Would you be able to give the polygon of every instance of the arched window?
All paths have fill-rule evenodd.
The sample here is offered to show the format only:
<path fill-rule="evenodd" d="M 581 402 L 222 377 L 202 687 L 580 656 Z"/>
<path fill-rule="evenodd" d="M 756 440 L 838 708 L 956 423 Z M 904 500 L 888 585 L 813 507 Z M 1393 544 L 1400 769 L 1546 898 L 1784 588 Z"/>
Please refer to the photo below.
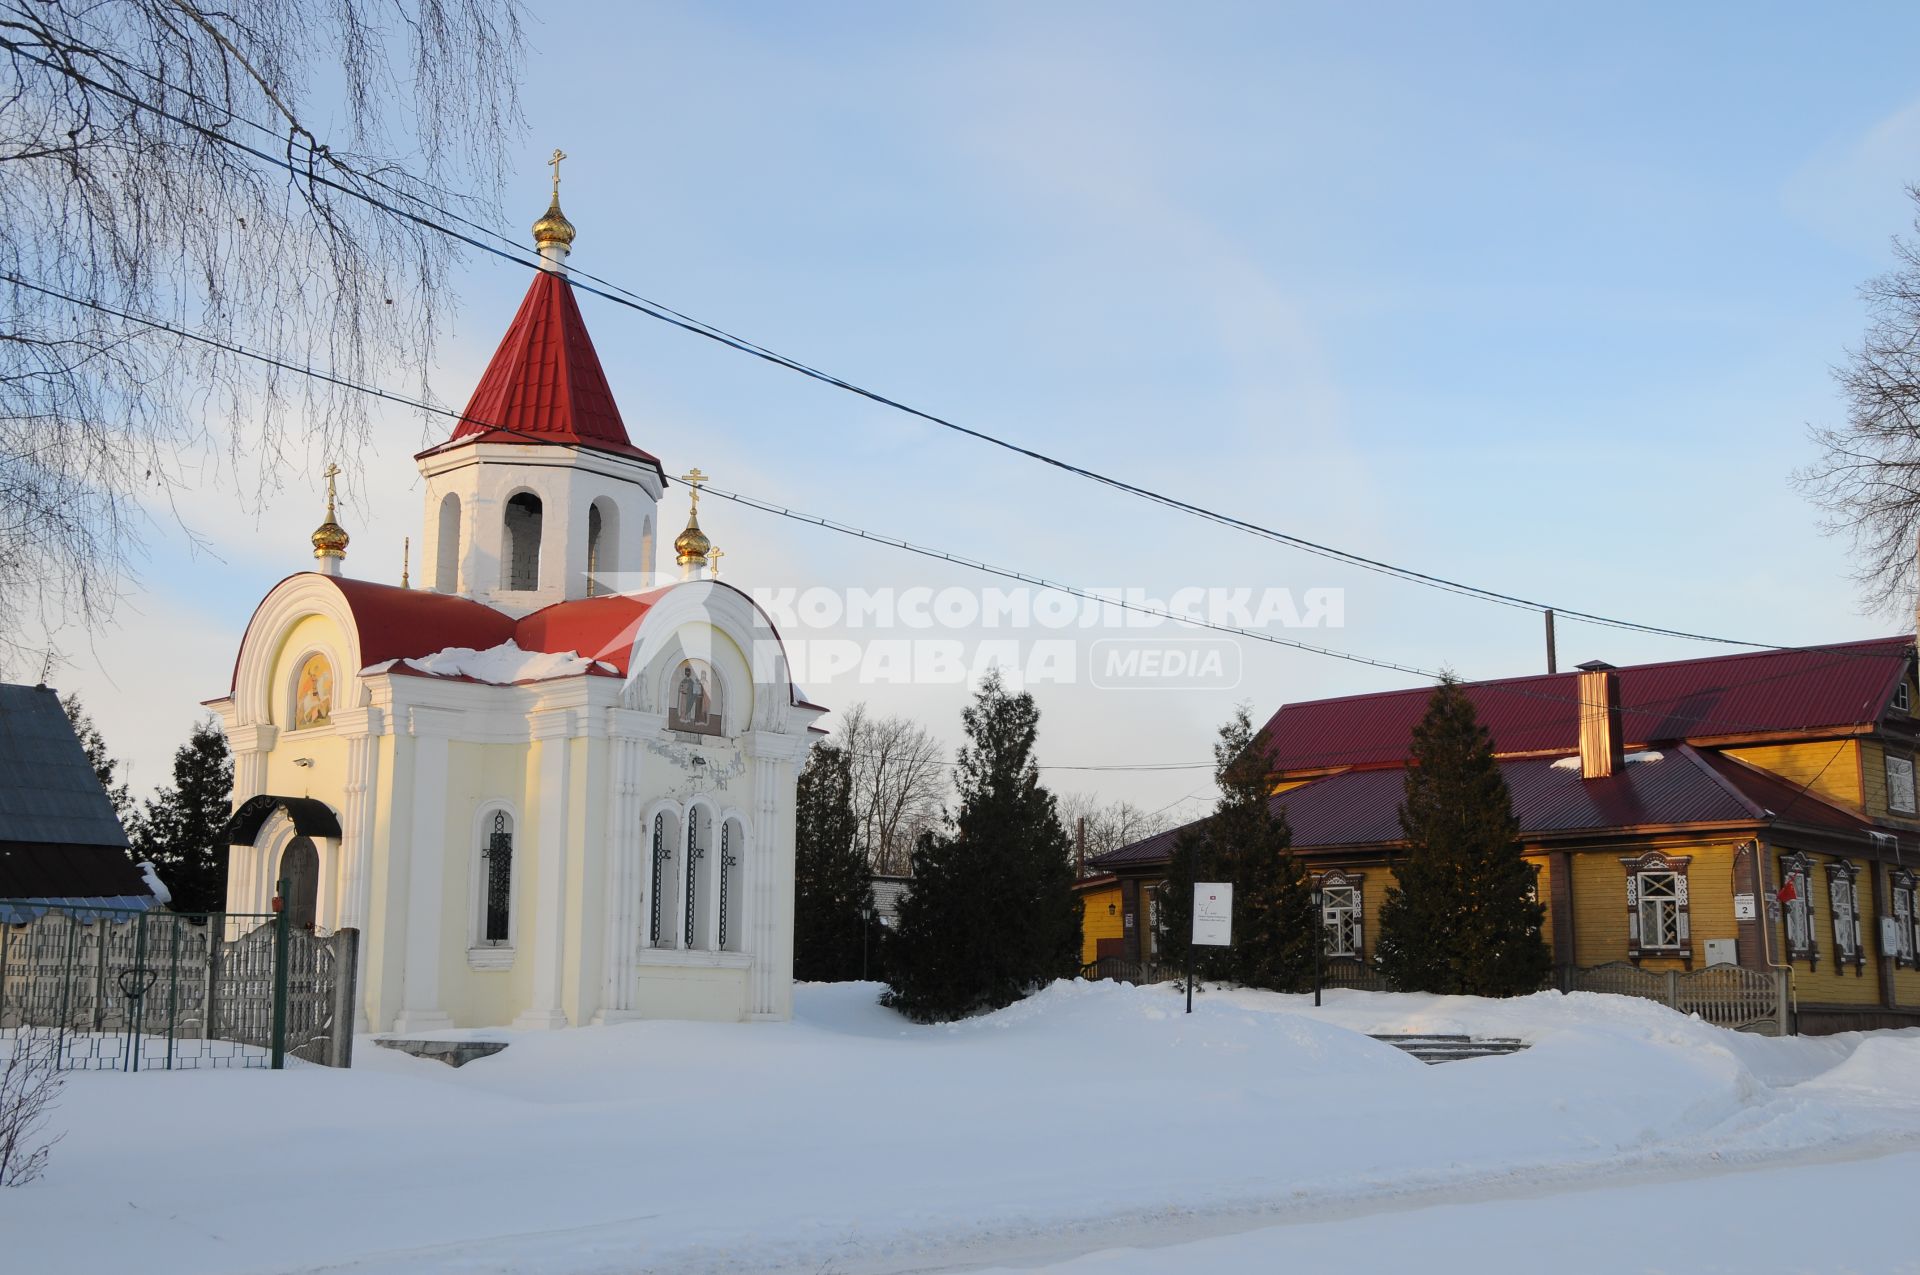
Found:
<path fill-rule="evenodd" d="M 291 926 L 308 930 L 314 929 L 317 917 L 317 896 L 319 880 L 319 861 L 316 848 L 311 838 L 300 836 L 294 839 L 282 853 L 276 878 L 276 888 Z"/>
<path fill-rule="evenodd" d="M 712 949 L 712 896 L 711 883 L 716 861 L 712 852 L 713 820 L 711 812 L 696 805 L 688 810 L 684 868 L 683 921 L 686 947 L 703 950 Z"/>
<path fill-rule="evenodd" d="M 719 851 L 716 870 L 718 896 L 716 910 L 718 919 L 715 947 L 725 951 L 738 952 L 743 950 L 743 935 L 740 914 L 743 895 L 743 872 L 746 845 L 743 827 L 737 819 L 728 818 L 721 823 Z"/>
<path fill-rule="evenodd" d="M 668 729 L 691 733 L 718 736 L 724 734 L 725 687 L 713 670 L 704 660 L 690 659 L 681 662 L 672 675 L 667 689 Z"/>
<path fill-rule="evenodd" d="M 449 493 L 444 496 L 439 509 L 435 577 L 435 589 L 444 594 L 458 593 L 458 570 L 460 551 L 461 521 L 461 504 L 457 494 Z"/>
<path fill-rule="evenodd" d="M 666 810 L 655 814 L 651 833 L 649 908 L 647 931 L 649 946 L 655 948 L 679 948 L 680 905 L 682 880 L 680 846 L 680 828 L 678 819 Z"/>
<path fill-rule="evenodd" d="M 593 501 L 588 510 L 588 538 L 586 595 L 590 596 L 611 591 L 608 581 L 601 578 L 610 577 L 620 569 L 617 560 L 618 528 L 618 514 L 613 502 L 604 499 Z"/>
<path fill-rule="evenodd" d="M 504 541 L 502 559 L 503 589 L 525 591 L 538 589 L 543 510 L 541 499 L 531 493 L 520 492 L 507 501 L 504 518 Z"/>
<path fill-rule="evenodd" d="M 495 809 L 482 817 L 480 843 L 477 848 L 474 947 L 504 947 L 512 944 L 512 884 L 514 845 L 514 830 L 512 816 L 505 809 Z"/>

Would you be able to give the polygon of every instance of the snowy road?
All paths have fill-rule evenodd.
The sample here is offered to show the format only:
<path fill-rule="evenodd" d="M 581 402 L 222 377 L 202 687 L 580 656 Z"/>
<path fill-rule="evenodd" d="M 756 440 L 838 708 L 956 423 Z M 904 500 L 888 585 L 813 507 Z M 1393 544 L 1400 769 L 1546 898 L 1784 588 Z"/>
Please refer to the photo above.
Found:
<path fill-rule="evenodd" d="M 1920 1149 L 1920 1032 L 1778 1041 L 1722 1032 L 1640 1000 L 1547 994 L 1510 1002 L 1338 993 L 1318 1012 L 1296 997 L 1214 991 L 1189 1019 L 1167 990 L 1064 983 L 1008 1011 L 948 1027 L 913 1027 L 873 1004 L 874 987 L 802 987 L 793 1025 L 649 1024 L 514 1036 L 507 1051 L 457 1070 L 367 1047 L 352 1072 L 77 1075 L 60 1108 L 66 1132 L 45 1182 L 0 1194 L 0 1265 L 10 1270 L 228 1273 L 309 1270 L 593 1273 L 791 1271 L 868 1273 L 1063 1264 L 1067 1270 L 1384 1270 L 1390 1244 L 1464 1245 L 1459 1269 L 1646 1270 L 1672 1269 L 1840 1270 L 1839 1259 L 1806 1264 L 1801 1242 L 1863 1245 L 1863 1270 L 1904 1270 L 1903 1197 Z M 1362 1033 L 1393 1030 L 1520 1036 L 1534 1047 L 1513 1056 L 1428 1067 Z M 1760 1239 L 1771 1220 L 1797 1231 L 1789 1243 Z"/>

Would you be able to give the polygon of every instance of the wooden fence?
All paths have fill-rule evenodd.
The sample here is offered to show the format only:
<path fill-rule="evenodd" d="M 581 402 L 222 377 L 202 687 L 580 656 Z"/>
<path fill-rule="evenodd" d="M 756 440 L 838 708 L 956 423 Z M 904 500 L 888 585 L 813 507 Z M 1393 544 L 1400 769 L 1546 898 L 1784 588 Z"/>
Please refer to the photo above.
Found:
<path fill-rule="evenodd" d="M 1732 965 L 1718 965 L 1694 971 L 1648 971 L 1623 961 L 1567 972 L 1564 990 L 1629 995 L 1657 1001 L 1685 1014 L 1696 1014 L 1704 1021 L 1726 1028 L 1775 1035 L 1791 1034 L 1793 1027 L 1786 971 L 1759 971 Z"/>

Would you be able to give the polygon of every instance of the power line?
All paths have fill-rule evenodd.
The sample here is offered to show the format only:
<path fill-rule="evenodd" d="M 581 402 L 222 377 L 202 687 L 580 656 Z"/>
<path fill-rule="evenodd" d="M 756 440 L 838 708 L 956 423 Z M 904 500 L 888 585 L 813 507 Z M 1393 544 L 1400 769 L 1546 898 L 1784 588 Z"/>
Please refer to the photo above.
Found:
<path fill-rule="evenodd" d="M 1485 601 L 1614 628 L 1688 640 L 1765 649 L 1777 644 L 1724 637 L 1635 622 L 1542 602 L 1393 564 L 1269 527 L 1108 475 L 915 407 L 698 320 L 585 271 L 573 272 L 604 286 L 597 287 L 568 280 L 570 286 L 746 354 L 948 430 L 1150 502 L 1266 540 L 1394 578 Z M 0 39 L 0 45 L 31 61 L 287 171 L 302 180 L 321 185 L 480 250 L 528 268 L 541 268 L 521 250 L 507 251 L 416 212 L 397 207 L 366 192 L 241 142 L 216 128 L 186 118 L 64 64 L 44 58 L 16 41 Z M 325 147 L 304 142 L 309 157 L 319 156 L 341 171 L 508 243 L 505 236 L 350 167 Z M 242 121 L 279 139 L 280 134 L 252 121 Z M 76 46 L 68 51 L 95 54 L 94 50 Z"/>

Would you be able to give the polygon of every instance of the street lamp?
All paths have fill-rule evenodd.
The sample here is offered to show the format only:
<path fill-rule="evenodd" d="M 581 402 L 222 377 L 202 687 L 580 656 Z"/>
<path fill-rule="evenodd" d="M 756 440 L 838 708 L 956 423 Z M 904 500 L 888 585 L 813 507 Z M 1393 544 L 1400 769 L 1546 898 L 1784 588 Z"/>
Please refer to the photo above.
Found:
<path fill-rule="evenodd" d="M 1314 958 L 1314 1004 L 1316 1008 L 1321 1007 L 1322 970 L 1322 959 L 1324 943 L 1323 891 L 1316 885 L 1310 893 L 1313 916 L 1311 929 Z"/>
<path fill-rule="evenodd" d="M 874 911 L 874 902 L 870 893 L 863 902 L 861 910 L 862 920 L 862 981 L 868 981 L 869 976 L 868 965 L 868 951 Z"/>

